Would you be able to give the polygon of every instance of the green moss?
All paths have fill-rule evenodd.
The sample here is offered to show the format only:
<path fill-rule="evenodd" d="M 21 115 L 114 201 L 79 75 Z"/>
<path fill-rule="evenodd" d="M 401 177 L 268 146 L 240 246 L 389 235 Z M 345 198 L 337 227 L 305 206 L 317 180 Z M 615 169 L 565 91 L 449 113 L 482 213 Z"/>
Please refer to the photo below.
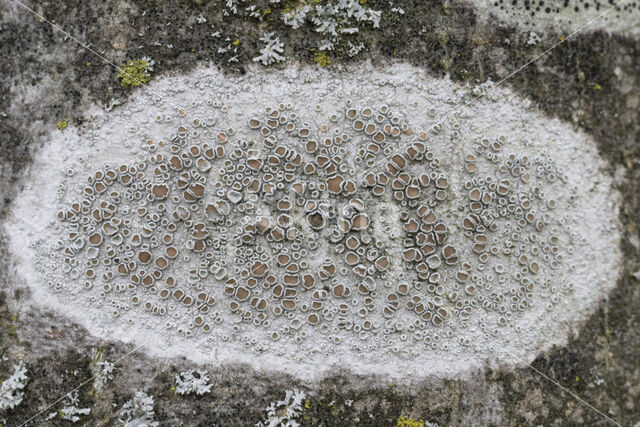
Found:
<path fill-rule="evenodd" d="M 400 416 L 397 421 L 396 426 L 397 427 L 424 427 L 425 423 L 421 420 L 417 421 L 410 418 L 411 417 Z"/>
<path fill-rule="evenodd" d="M 319 51 L 314 53 L 314 61 L 319 64 L 323 68 L 331 64 L 331 59 L 326 52 L 322 51 Z"/>
<path fill-rule="evenodd" d="M 136 87 L 148 82 L 152 78 L 149 72 L 151 69 L 151 65 L 149 61 L 145 59 L 139 59 L 135 60 L 130 60 L 123 64 L 119 70 L 117 77 L 121 80 L 121 87 Z"/>
<path fill-rule="evenodd" d="M 57 128 L 62 131 L 62 130 L 66 129 L 68 125 L 68 121 L 64 120 L 62 120 L 57 123 Z"/>

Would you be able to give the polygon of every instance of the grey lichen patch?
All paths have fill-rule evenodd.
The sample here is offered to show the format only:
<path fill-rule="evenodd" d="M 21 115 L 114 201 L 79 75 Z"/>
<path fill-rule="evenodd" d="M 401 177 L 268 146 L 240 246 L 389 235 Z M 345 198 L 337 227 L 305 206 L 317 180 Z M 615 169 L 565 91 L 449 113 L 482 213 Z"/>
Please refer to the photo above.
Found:
<path fill-rule="evenodd" d="M 55 294 L 66 310 L 104 338 L 136 339 L 135 330 L 154 336 L 153 352 L 185 355 L 202 361 L 225 362 L 233 359 L 276 369 L 274 361 L 301 375 L 318 375 L 334 363 L 359 372 L 385 372 L 389 375 L 457 375 L 479 362 L 513 361 L 512 352 L 524 355 L 550 342 L 561 342 L 563 325 L 576 321 L 610 282 L 592 267 L 594 255 L 615 276 L 618 266 L 616 203 L 593 148 L 572 145 L 581 136 L 539 119 L 524 100 L 507 101 L 509 92 L 496 92 L 491 98 L 462 109 L 457 88 L 440 80 L 424 78 L 415 68 L 397 67 L 385 73 L 334 75 L 301 68 L 220 83 L 221 75 L 205 68 L 182 79 L 169 79 L 147 88 L 157 100 L 149 104 L 145 98 L 116 114 L 103 114 L 88 131 L 56 139 L 44 150 L 67 151 L 69 162 L 49 166 L 50 156 L 44 155 L 9 223 L 13 251 L 22 260 L 29 282 L 46 284 L 33 289 L 38 301 Z M 112 137 L 115 128 L 128 129 L 128 136 Z M 583 166 L 565 162 L 572 157 L 585 158 Z M 35 205 L 40 207 L 28 222 L 22 219 Z M 426 371 L 414 364 L 434 364 Z M 457 118 L 449 111 L 461 107 Z"/>

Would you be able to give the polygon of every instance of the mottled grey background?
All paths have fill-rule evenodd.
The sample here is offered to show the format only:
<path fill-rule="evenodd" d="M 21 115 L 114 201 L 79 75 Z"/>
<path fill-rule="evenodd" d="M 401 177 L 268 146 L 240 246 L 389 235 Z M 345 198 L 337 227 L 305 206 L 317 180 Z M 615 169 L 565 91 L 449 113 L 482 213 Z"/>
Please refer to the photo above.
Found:
<path fill-rule="evenodd" d="M 186 360 L 158 360 L 136 352 L 118 364 L 115 379 L 102 391 L 93 390 L 91 382 L 79 390 L 80 406 L 93 408 L 81 425 L 113 425 L 117 410 L 140 388 L 156 398 L 156 418 L 163 425 L 252 425 L 265 418 L 265 406 L 284 397 L 284 390 L 296 387 L 307 391 L 309 404 L 298 421 L 305 425 L 394 425 L 401 414 L 443 425 L 604 425 L 608 422 L 529 367 L 479 370 L 466 380 L 407 380 L 405 385 L 339 372 L 317 384 L 306 384 L 285 375 L 251 371 L 251 367 L 209 367 L 214 384 L 212 393 L 199 397 L 181 397 L 171 391 L 176 373 L 191 366 Z M 625 255 L 624 273 L 611 293 L 568 345 L 540 354 L 531 365 L 625 426 L 640 423 L 640 280 L 632 277 L 640 268 L 640 42 L 629 35 L 584 31 L 569 39 L 504 83 L 552 117 L 558 117 L 592 135 L 625 197 L 620 215 L 626 237 L 620 242 Z M 272 30 L 284 42 L 286 58 L 314 65 L 314 51 L 321 38 L 309 24 L 295 31 L 281 23 L 282 10 L 301 2 L 285 0 L 278 4 L 249 0 L 241 4 L 239 15 L 223 16 L 224 4 L 216 0 L 134 1 L 28 1 L 24 3 L 84 42 L 115 64 L 147 56 L 155 61 L 153 76 L 184 72 L 201 63 L 215 63 L 228 74 L 244 73 L 262 46 L 259 37 Z M 60 120 L 69 120 L 69 126 L 81 126 L 84 109 L 93 103 L 106 106 L 135 95 L 135 90 L 120 87 L 116 69 L 10 0 L 0 0 L 0 223 L 18 190 L 31 157 Z M 388 0 L 367 0 L 366 6 L 383 11 L 380 29 L 363 24 L 358 34 L 344 38 L 329 55 L 332 68 L 365 60 L 380 65 L 404 60 L 433 74 L 459 82 L 499 81 L 568 34 L 561 27 L 537 33 L 542 41 L 529 45 L 530 31 L 525 25 L 482 22 L 473 8 L 458 1 L 395 1 L 405 14 L 391 13 Z M 16 314 L 14 301 L 29 301 L 28 286 L 18 281 L 0 228 L 0 353 L 9 359 L 0 363 L 0 371 L 5 379 L 16 359 L 26 359 L 30 378 L 22 405 L 0 416 L 9 426 L 18 425 L 90 377 L 94 350 L 113 362 L 133 347 L 93 339 L 84 329 L 54 314 L 31 309 Z M 345 42 L 365 43 L 366 49 L 351 59 Z M 248 16 L 243 9 L 254 3 L 263 13 L 262 22 Z M 41 415 L 29 425 L 66 425 L 58 418 L 47 422 Z M 217 53 L 237 39 L 237 53 Z M 227 63 L 232 55 L 238 55 L 238 62 Z M 59 404 L 46 411 L 45 415 L 60 408 Z M 208 21 L 198 25 L 200 14 Z M 542 12 L 531 19 L 545 19 Z M 219 39 L 210 35 L 220 29 Z"/>

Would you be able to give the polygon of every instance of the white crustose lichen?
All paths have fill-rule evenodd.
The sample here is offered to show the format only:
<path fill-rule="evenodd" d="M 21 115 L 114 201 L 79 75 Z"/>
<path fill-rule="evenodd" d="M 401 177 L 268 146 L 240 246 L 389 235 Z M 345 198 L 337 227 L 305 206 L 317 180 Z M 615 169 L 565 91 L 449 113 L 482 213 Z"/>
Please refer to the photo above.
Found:
<path fill-rule="evenodd" d="M 619 268 L 617 197 L 592 141 L 558 121 L 548 120 L 507 90 L 482 86 L 492 93 L 463 108 L 459 106 L 472 89 L 426 76 L 408 65 L 385 71 L 361 69 L 334 74 L 295 66 L 275 73 L 253 71 L 251 77 L 225 77 L 209 69 L 151 83 L 140 99 L 93 119 L 86 128 L 57 134 L 34 165 L 30 188 L 15 202 L 13 221 L 8 230 L 14 250 L 34 286 L 36 299 L 60 301 L 61 306 L 95 333 L 128 339 L 137 332 L 154 342 L 150 349 L 163 354 L 183 354 L 201 362 L 243 362 L 312 376 L 337 364 L 362 372 L 385 372 L 391 375 L 457 374 L 473 364 L 527 357 L 550 343 L 564 340 L 568 331 L 613 283 Z"/>

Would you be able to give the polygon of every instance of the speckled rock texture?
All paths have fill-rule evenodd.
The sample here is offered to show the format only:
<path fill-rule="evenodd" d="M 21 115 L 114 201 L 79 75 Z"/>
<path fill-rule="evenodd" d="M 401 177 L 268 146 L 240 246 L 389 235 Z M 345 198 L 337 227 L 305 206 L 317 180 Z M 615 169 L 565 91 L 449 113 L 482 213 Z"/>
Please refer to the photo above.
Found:
<path fill-rule="evenodd" d="M 0 422 L 5 425 L 67 425 L 70 401 L 62 397 L 79 385 L 76 408 L 92 408 L 79 422 L 88 425 L 116 425 L 124 416 L 121 410 L 140 390 L 153 397 L 153 419 L 161 425 L 254 425 L 269 418 L 267 407 L 294 405 L 285 392 L 296 389 L 306 393 L 294 420 L 303 425 L 396 425 L 401 416 L 441 425 L 605 425 L 611 422 L 573 397 L 545 377 L 553 380 L 623 426 L 640 422 L 639 306 L 640 302 L 640 43 L 627 24 L 638 21 L 637 6 L 619 11 L 626 25 L 584 30 L 567 39 L 576 28 L 554 18 L 533 28 L 510 15 L 491 14 L 497 6 L 488 4 L 479 11 L 467 3 L 448 1 L 364 1 L 362 6 L 381 12 L 378 24 L 366 20 L 349 23 L 359 31 L 327 37 L 309 17 L 297 29 L 283 22 L 282 15 L 303 6 L 300 2 L 136 1 L 77 2 L 22 2 L 85 44 L 85 48 L 12 0 L 0 1 L 0 217 L 2 222 L 24 184 L 25 174 L 48 133 L 81 126 L 91 104 L 115 109 L 137 93 L 118 78 L 118 65 L 145 57 L 154 61 L 150 79 L 187 72 L 200 64 L 212 64 L 228 75 L 245 74 L 265 47 L 264 35 L 282 42 L 281 59 L 268 66 L 277 69 L 295 61 L 336 71 L 345 65 L 409 63 L 434 76 L 472 85 L 508 78 L 503 84 L 552 118 L 556 118 L 593 138 L 617 189 L 623 196 L 619 220 L 624 230 L 619 246 L 624 258 L 621 276 L 590 318 L 579 325 L 567 344 L 539 353 L 530 366 L 520 364 L 481 368 L 460 379 L 410 378 L 391 382 L 386 377 L 338 371 L 312 384 L 290 375 L 252 369 L 246 365 L 202 366 L 181 358 L 150 357 L 132 346 L 93 337 L 84 328 L 61 315 L 30 307 L 30 287 L 22 281 L 3 234 L 0 240 L 0 380 L 8 379 L 19 360 L 24 360 L 29 378 L 20 405 L 0 412 Z M 184 396 L 175 392 L 177 374 L 192 369 L 207 369 L 212 387 L 208 394 Z M 103 386 L 95 382 L 105 360 L 115 363 L 115 370 Z M 560 41 L 551 52 L 521 70 L 524 65 Z M 544 7 L 534 18 L 545 21 Z M 572 24 L 581 17 L 578 10 L 571 16 Z M 329 40 L 334 49 L 321 50 Z"/>

